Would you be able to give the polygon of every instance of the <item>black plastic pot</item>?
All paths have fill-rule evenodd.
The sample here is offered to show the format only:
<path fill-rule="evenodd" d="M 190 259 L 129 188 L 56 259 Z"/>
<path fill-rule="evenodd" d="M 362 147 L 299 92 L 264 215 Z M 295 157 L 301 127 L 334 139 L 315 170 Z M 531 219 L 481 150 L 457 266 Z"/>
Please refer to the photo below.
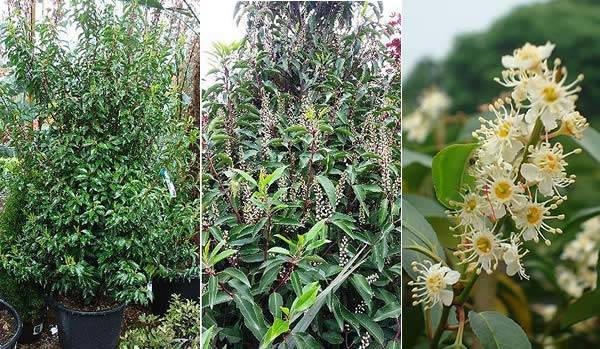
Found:
<path fill-rule="evenodd" d="M 25 321 L 23 323 L 23 329 L 18 340 L 18 343 L 23 344 L 31 344 L 37 342 L 41 337 L 43 330 L 45 326 L 45 317 L 33 322 L 29 322 Z"/>
<path fill-rule="evenodd" d="M 100 311 L 81 311 L 68 308 L 59 302 L 53 301 L 57 317 L 60 343 L 63 349 L 114 349 L 118 346 L 125 304 L 123 304 L 111 309 Z"/>
<path fill-rule="evenodd" d="M 198 300 L 200 299 L 200 278 L 194 278 L 190 280 L 176 280 L 170 281 L 166 279 L 157 278 L 152 281 L 153 302 L 151 308 L 152 313 L 156 315 L 164 315 L 168 309 L 170 300 L 173 294 L 178 294 L 181 299 Z"/>
<path fill-rule="evenodd" d="M 0 349 L 12 349 L 16 347 L 17 341 L 22 330 L 23 324 L 21 319 L 19 315 L 15 309 L 10 305 L 6 302 L 0 298 L 0 309 L 7 310 L 12 314 L 15 319 L 17 323 L 17 329 L 12 338 L 6 343 L 0 346 Z"/>

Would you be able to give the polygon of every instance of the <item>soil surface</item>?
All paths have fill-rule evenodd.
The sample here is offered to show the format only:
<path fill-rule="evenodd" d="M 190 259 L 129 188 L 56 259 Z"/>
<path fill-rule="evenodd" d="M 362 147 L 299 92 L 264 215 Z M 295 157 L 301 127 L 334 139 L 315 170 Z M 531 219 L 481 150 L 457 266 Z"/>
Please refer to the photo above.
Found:
<path fill-rule="evenodd" d="M 108 310 L 114 308 L 119 305 L 119 303 L 110 298 L 104 296 L 98 297 L 88 304 L 84 303 L 83 299 L 76 297 L 71 297 L 59 296 L 55 299 L 57 301 L 65 306 L 70 309 L 82 311 L 99 311 Z"/>
<path fill-rule="evenodd" d="M 11 313 L 8 310 L 4 309 L 0 311 L 0 345 L 6 344 L 13 336 L 16 330 L 16 323 L 15 319 Z"/>
<path fill-rule="evenodd" d="M 19 345 L 18 349 L 61 349 L 59 342 L 58 333 L 53 334 L 51 330 L 53 328 L 57 328 L 55 315 L 53 310 L 49 310 L 48 315 L 41 338 L 38 342 L 28 345 Z M 130 305 L 125 308 L 121 334 L 123 334 L 127 329 L 139 326 L 139 317 L 143 314 L 149 314 L 150 312 L 148 308 L 137 305 Z"/>

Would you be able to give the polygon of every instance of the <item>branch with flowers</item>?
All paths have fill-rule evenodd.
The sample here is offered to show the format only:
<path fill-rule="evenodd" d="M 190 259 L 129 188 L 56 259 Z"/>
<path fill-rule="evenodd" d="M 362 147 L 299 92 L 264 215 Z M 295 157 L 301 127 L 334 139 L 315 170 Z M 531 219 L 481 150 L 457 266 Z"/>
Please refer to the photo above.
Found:
<path fill-rule="evenodd" d="M 442 248 L 436 234 L 428 223 L 410 203 L 404 202 L 404 266 L 411 279 L 412 304 L 422 306 L 431 330 L 428 335 L 430 349 L 436 349 L 454 335 L 453 348 L 463 348 L 477 340 L 483 348 L 531 348 L 530 338 L 515 321 L 497 312 L 490 311 L 476 312 L 470 302 L 473 288 L 482 274 L 502 273 L 525 280 L 531 279 L 524 265 L 526 255 L 540 243 L 550 246 L 551 240 L 562 233 L 561 227 L 566 215 L 556 212 L 567 200 L 567 188 L 576 181 L 576 175 L 568 172 L 568 159 L 573 155 L 580 153 L 581 149 L 564 150 L 564 136 L 581 140 L 588 125 L 588 121 L 575 109 L 583 74 L 571 80 L 559 59 L 549 62 L 554 46 L 551 42 L 539 47 L 528 43 L 501 59 L 505 69 L 495 81 L 511 90 L 510 97 L 498 99 L 489 106 L 491 118 L 479 118 L 480 126 L 473 134 L 474 143 L 451 145 L 441 150 L 432 160 L 432 177 L 437 200 L 449 210 L 445 212 L 453 224 L 450 229 L 457 239 L 457 243 Z"/>

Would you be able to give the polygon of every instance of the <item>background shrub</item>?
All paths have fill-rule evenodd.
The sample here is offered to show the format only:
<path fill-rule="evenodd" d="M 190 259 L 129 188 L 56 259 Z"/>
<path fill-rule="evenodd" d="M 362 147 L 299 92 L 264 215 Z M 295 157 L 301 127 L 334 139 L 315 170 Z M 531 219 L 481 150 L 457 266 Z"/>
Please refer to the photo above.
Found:
<path fill-rule="evenodd" d="M 214 55 L 216 66 L 211 77 L 216 82 L 207 88 L 203 97 L 205 153 L 203 157 L 203 270 L 206 287 L 203 293 L 203 324 L 214 337 L 213 346 L 255 347 L 290 341 L 328 347 L 359 346 L 369 342 L 390 343 L 398 338 L 400 258 L 399 208 L 400 174 L 399 63 L 385 45 L 397 31 L 383 19 L 379 5 L 347 2 L 251 2 L 238 4 L 237 20 L 246 23 L 246 34 L 242 42 L 216 45 Z"/>
<path fill-rule="evenodd" d="M 150 296 L 147 285 L 154 275 L 171 273 L 175 267 L 196 266 L 197 247 L 192 243 L 197 219 L 190 187 L 195 183 L 187 169 L 194 160 L 191 145 L 195 143 L 194 132 L 186 132 L 191 121 L 180 117 L 183 104 L 177 69 L 182 63 L 185 38 L 179 37 L 175 45 L 165 33 L 165 22 L 149 23 L 145 11 L 135 3 L 126 5 L 122 13 L 116 12 L 113 2 L 73 1 L 67 16 L 80 31 L 77 41 L 68 47 L 63 44 L 61 34 L 68 22 L 46 18 L 35 26 L 36 42 L 32 43 L 28 23 L 16 16 L 6 23 L 3 38 L 10 69 L 14 77 L 16 93 L 24 93 L 29 98 L 24 102 L 2 94 L 3 118 L 10 131 L 10 141 L 22 166 L 15 185 L 23 192 L 25 222 L 21 234 L 9 235 L 1 246 L 5 267 L 21 279 L 39 284 L 50 293 L 90 302 L 104 296 L 121 301 L 148 302 Z M 171 199 L 160 171 L 168 170 L 180 194 Z"/>

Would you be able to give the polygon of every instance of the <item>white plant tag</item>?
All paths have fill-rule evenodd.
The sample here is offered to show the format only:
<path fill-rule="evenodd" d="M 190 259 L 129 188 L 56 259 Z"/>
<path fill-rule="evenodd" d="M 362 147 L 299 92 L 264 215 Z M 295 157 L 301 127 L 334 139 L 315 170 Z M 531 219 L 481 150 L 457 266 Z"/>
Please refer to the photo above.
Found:
<path fill-rule="evenodd" d="M 35 326 L 34 325 L 33 331 L 33 335 L 37 335 L 41 333 L 43 329 L 43 323 L 41 323 L 39 324 Z"/>
<path fill-rule="evenodd" d="M 169 193 L 172 198 L 176 197 L 176 190 L 172 181 L 167 170 L 165 169 L 161 169 L 160 174 L 164 179 L 166 184 L 169 191 Z"/>

